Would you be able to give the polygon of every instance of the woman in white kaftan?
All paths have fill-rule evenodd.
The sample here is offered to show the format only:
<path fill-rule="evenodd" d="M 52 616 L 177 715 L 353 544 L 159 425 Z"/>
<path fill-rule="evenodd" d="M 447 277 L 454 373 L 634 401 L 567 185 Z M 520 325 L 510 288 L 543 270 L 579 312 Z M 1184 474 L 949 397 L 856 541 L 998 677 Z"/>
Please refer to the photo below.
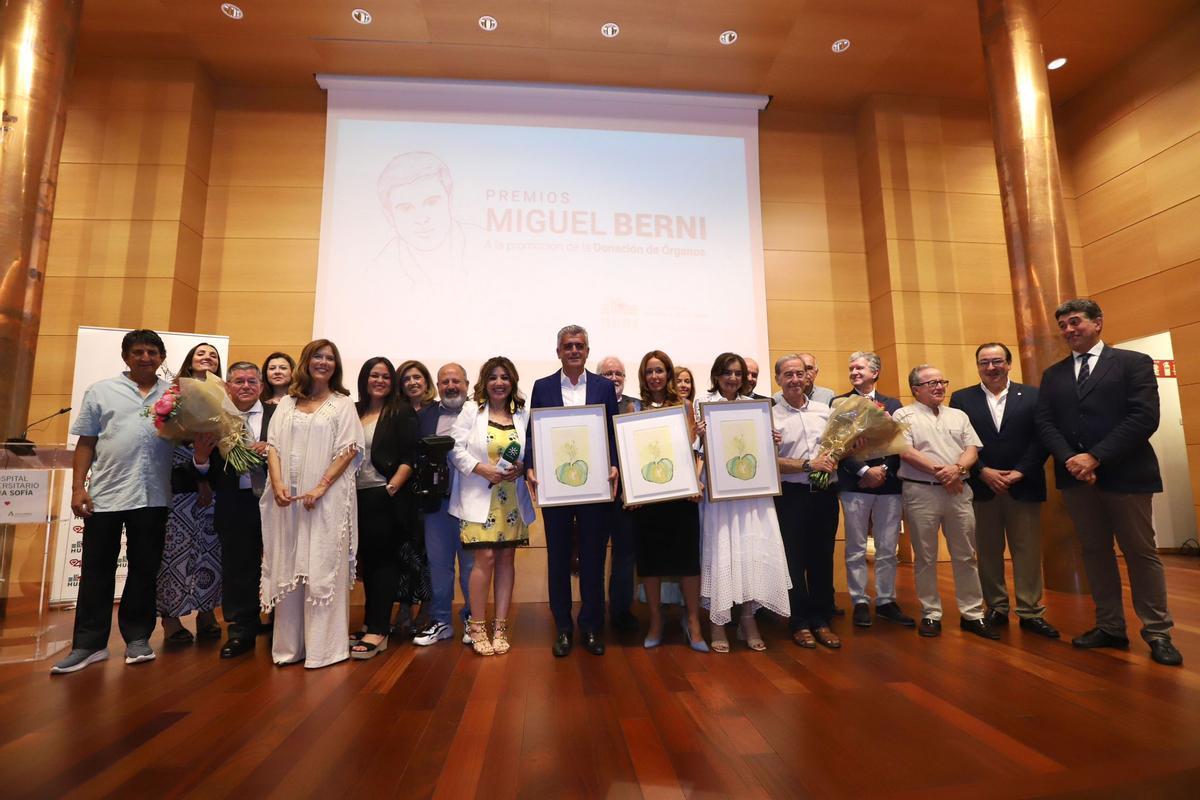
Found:
<path fill-rule="evenodd" d="M 766 649 L 758 630 L 753 614 L 761 606 L 785 617 L 790 615 L 788 591 L 791 585 L 783 543 L 773 500 L 769 497 L 711 502 L 706 495 L 701 507 L 701 604 L 709 610 L 712 649 L 717 652 L 729 652 L 729 646 L 724 628 L 732 619 L 733 605 L 741 604 L 737 636 L 755 650 Z M 698 425 L 702 420 L 699 404 L 745 399 L 749 392 L 744 359 L 736 354 L 724 353 L 717 357 L 711 372 L 713 391 L 698 398 L 695 408 Z"/>
<path fill-rule="evenodd" d="M 303 662 L 308 669 L 322 667 L 349 658 L 349 600 L 357 542 L 357 501 L 354 478 L 364 450 L 364 432 L 354 406 L 342 384 L 342 363 L 335 345 L 327 340 L 316 340 L 304 348 L 289 395 L 280 401 L 268 427 L 268 461 L 271 489 L 260 500 L 264 549 L 260 594 L 263 610 L 276 609 L 271 656 L 277 665 Z"/>

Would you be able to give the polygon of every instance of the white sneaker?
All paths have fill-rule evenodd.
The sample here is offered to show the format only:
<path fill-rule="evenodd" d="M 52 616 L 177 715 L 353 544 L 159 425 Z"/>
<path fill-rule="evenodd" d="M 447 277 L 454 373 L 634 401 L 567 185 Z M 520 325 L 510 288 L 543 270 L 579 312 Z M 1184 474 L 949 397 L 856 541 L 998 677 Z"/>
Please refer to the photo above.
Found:
<path fill-rule="evenodd" d="M 453 634 L 453 630 L 450 626 L 440 622 L 433 622 L 426 628 L 419 633 L 413 639 L 414 644 L 421 646 L 427 646 L 432 645 L 441 640 L 452 638 Z"/>
<path fill-rule="evenodd" d="M 65 674 L 81 670 L 93 663 L 105 660 L 109 657 L 108 649 L 90 650 L 83 648 L 75 648 L 67 656 L 52 666 L 50 670 L 51 674 Z"/>

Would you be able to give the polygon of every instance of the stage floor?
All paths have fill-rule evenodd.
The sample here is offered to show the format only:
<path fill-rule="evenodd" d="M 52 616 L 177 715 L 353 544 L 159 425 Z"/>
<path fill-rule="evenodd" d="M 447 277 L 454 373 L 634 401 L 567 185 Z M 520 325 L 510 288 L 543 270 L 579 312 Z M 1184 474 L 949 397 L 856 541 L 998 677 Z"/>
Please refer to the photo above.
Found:
<path fill-rule="evenodd" d="M 646 652 L 640 634 L 608 638 L 608 655 L 596 658 L 577 646 L 567 659 L 550 656 L 552 629 L 547 604 L 517 606 L 511 653 L 480 659 L 455 639 L 427 648 L 393 645 L 378 658 L 310 671 L 272 666 L 265 638 L 252 656 L 222 662 L 215 642 L 161 652 L 161 629 L 151 642 L 160 653 L 156 662 L 126 668 L 115 625 L 110 660 L 72 675 L 50 677 L 47 662 L 0 667 L 0 795 L 7 797 L 425 797 L 897 797 L 1194 797 L 1200 782 L 1200 558 L 1166 557 L 1175 639 L 1186 660 L 1182 669 L 1154 665 L 1135 630 L 1130 651 L 1075 651 L 1066 639 L 1091 626 L 1091 599 L 1048 592 L 1048 617 L 1067 637 L 1055 642 L 1024 633 L 1014 624 L 994 643 L 958 631 L 956 613 L 947 612 L 944 636 L 930 641 L 886 622 L 858 630 L 844 619 L 835 624 L 845 647 L 810 651 L 793 646 L 779 621 L 762 623 L 769 650 L 757 654 L 736 643 L 730 655 L 693 653 L 672 619 L 663 647 Z M 911 567 L 900 567 L 903 607 L 915 613 Z M 941 564 L 943 603 L 953 608 L 949 564 Z"/>

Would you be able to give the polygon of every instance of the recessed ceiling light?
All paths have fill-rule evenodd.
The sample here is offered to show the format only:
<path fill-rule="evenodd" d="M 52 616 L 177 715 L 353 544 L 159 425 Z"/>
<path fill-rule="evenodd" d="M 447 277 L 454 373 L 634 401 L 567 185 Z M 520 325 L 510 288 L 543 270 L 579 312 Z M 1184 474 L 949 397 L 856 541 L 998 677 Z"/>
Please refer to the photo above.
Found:
<path fill-rule="evenodd" d="M 834 42 L 831 48 L 834 53 L 842 53 L 849 49 L 851 45 L 850 39 L 843 38 Z"/>
<path fill-rule="evenodd" d="M 235 20 L 239 20 L 244 17 L 244 13 L 240 7 L 232 3 L 223 3 L 221 6 L 222 13 L 228 17 Z"/>
<path fill-rule="evenodd" d="M 489 15 L 484 15 L 479 18 L 478 23 L 481 29 L 487 32 L 492 32 L 498 28 L 498 21 L 493 17 Z"/>
<path fill-rule="evenodd" d="M 607 22 L 601 26 L 601 34 L 606 38 L 614 38 L 618 36 L 620 32 L 620 28 L 618 24 L 614 22 Z"/>
<path fill-rule="evenodd" d="M 352 19 L 357 23 L 363 25 L 370 25 L 373 19 L 369 11 L 362 8 L 355 8 L 351 13 Z"/>
<path fill-rule="evenodd" d="M 719 35 L 719 40 L 720 44 L 728 46 L 736 42 L 738 38 L 737 32 L 733 30 L 726 30 Z"/>
<path fill-rule="evenodd" d="M 1061 57 L 1050 61 L 1047 67 L 1050 70 L 1057 70 L 1066 65 L 1067 61 L 1066 57 Z"/>

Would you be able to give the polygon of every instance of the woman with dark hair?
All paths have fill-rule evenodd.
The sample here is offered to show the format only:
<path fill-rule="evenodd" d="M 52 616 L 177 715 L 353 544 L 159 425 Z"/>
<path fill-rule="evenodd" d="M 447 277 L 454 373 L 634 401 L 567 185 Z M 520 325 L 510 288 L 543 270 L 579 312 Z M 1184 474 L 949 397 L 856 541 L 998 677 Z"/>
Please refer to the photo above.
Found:
<path fill-rule="evenodd" d="M 402 541 L 399 557 L 400 561 L 400 578 L 397 596 L 399 607 L 393 629 L 394 634 L 409 637 L 426 626 L 422 619 L 425 610 L 423 606 L 432 596 L 430 570 L 422 536 L 414 536 Z M 418 414 L 436 400 L 435 384 L 428 369 L 422 362 L 410 359 L 403 362 L 396 371 L 399 395 L 410 404 L 413 411 Z M 418 606 L 418 613 L 414 622 L 413 606 Z"/>
<path fill-rule="evenodd" d="M 686 607 L 683 629 L 689 645 L 700 653 L 710 651 L 702 635 L 699 618 L 700 570 L 700 521 L 696 498 L 676 500 L 640 506 L 631 506 L 638 573 L 644 583 L 651 623 L 643 646 L 647 648 L 657 647 L 662 642 L 663 622 L 661 603 L 661 586 L 663 577 L 679 576 Z M 680 405 L 684 406 L 690 434 L 693 428 L 691 403 L 681 398 L 678 392 L 673 363 L 666 353 L 656 350 L 645 354 L 639 366 L 638 376 L 643 409 L 647 410 Z M 695 463 L 685 466 L 695 470 Z"/>
<path fill-rule="evenodd" d="M 791 586 L 777 517 L 772 497 L 713 502 L 706 500 L 702 505 L 701 603 L 709 610 L 712 650 L 721 653 L 730 652 L 725 627 L 731 620 L 734 605 L 741 605 L 737 634 L 752 650 L 765 650 L 765 644 L 756 626 L 755 613 L 759 607 L 765 607 L 786 618 L 791 613 L 788 592 Z M 725 402 L 749 399 L 748 371 L 744 359 L 735 353 L 723 353 L 716 358 L 710 371 L 710 391 L 696 406 L 697 427 L 703 432 L 700 403 Z"/>
<path fill-rule="evenodd" d="M 359 530 L 358 562 L 365 590 L 364 628 L 352 636 L 351 659 L 369 659 L 386 649 L 391 622 L 391 612 L 400 581 L 399 551 L 401 543 L 413 539 L 416 528 L 415 505 L 411 493 L 404 490 L 413 470 L 417 437 L 417 417 L 408 403 L 400 397 L 394 369 L 388 358 L 374 357 L 365 362 L 359 372 L 357 411 L 363 427 L 365 446 L 363 463 L 356 477 Z"/>
<path fill-rule="evenodd" d="M 268 427 L 268 468 L 271 491 L 261 498 L 263 561 L 260 595 L 264 610 L 276 609 L 271 658 L 280 665 L 302 662 L 309 668 L 317 668 L 349 658 L 348 629 L 349 596 L 358 537 L 357 502 L 354 479 L 365 445 L 362 425 L 342 381 L 343 366 L 336 345 L 327 339 L 317 339 L 304 347 L 288 396 L 281 399 Z"/>
<path fill-rule="evenodd" d="M 507 620 L 515 577 L 515 548 L 528 545 L 528 525 L 536 518 L 524 476 L 525 451 L 528 416 L 524 398 L 518 390 L 518 371 L 509 359 L 498 355 L 483 363 L 475 388 L 473 402 L 465 403 L 450 433 L 456 441 L 450 459 L 462 476 L 454 482 L 448 512 L 460 520 L 460 536 L 464 549 L 473 550 L 474 562 L 470 577 L 470 617 L 466 626 L 475 652 L 481 655 L 504 654 L 510 649 Z M 486 630 L 486 604 L 494 573 L 494 620 L 491 640 Z"/>
<path fill-rule="evenodd" d="M 164 642 L 168 644 L 189 644 L 196 639 L 220 639 L 223 633 L 213 611 L 221 600 L 221 547 L 214 529 L 213 493 L 207 481 L 198 479 L 194 467 L 194 448 L 189 441 L 175 446 L 172 457 L 172 501 L 167 522 L 162 561 L 157 575 L 156 600 L 164 631 Z M 175 379 L 190 378 L 202 380 L 210 373 L 220 377 L 223 371 L 220 356 L 214 345 L 205 342 L 195 345 L 186 355 Z M 197 612 L 195 636 L 182 625 L 180 618 L 193 612 Z"/>
<path fill-rule="evenodd" d="M 263 386 L 260 400 L 265 404 L 275 405 L 288 393 L 295 367 L 295 361 L 289 354 L 277 351 L 268 355 L 264 361 L 261 369 Z"/>

